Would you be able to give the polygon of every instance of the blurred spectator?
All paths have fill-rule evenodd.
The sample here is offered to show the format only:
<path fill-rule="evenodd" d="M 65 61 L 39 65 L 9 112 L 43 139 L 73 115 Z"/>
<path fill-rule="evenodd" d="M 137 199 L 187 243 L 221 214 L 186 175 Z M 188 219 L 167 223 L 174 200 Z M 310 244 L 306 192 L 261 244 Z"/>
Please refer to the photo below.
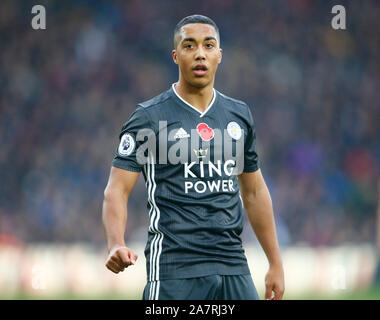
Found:
<path fill-rule="evenodd" d="M 376 202 L 380 159 L 380 76 L 380 43 L 378 39 L 380 3 L 376 1 L 344 2 L 348 15 L 347 30 L 334 31 L 330 26 L 332 4 L 322 1 L 190 1 L 66 1 L 40 1 L 47 10 L 47 30 L 34 31 L 30 26 L 32 2 L 5 0 L 0 2 L 0 36 L 2 45 L 0 54 L 0 234 L 8 234 L 23 242 L 44 241 L 90 241 L 105 246 L 101 215 L 103 193 L 122 124 L 126 121 L 138 102 L 147 100 L 166 89 L 177 80 L 178 71 L 171 59 L 173 26 L 184 16 L 196 13 L 208 15 L 219 25 L 224 58 L 217 73 L 216 88 L 228 95 L 245 101 L 251 106 L 255 121 L 262 169 L 269 182 L 282 246 L 304 242 L 310 245 L 335 245 L 345 242 L 374 242 Z M 145 239 L 141 232 L 147 224 L 146 195 L 144 182 L 140 178 L 129 206 L 127 239 Z M 247 219 L 244 235 L 248 242 L 253 238 Z"/>

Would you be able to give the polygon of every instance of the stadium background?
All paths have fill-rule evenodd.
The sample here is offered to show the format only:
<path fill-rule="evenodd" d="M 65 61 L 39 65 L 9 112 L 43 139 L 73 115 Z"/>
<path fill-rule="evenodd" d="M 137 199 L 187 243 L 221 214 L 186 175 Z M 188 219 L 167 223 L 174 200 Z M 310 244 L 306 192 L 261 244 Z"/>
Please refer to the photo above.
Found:
<path fill-rule="evenodd" d="M 0 298 L 94 298 L 139 299 L 145 279 L 143 249 L 147 235 L 146 191 L 142 176 L 134 190 L 128 207 L 127 244 L 140 253 L 138 264 L 119 275 L 114 275 L 105 269 L 106 248 L 101 216 L 103 193 L 121 127 L 135 107 L 136 103 L 149 99 L 167 88 L 177 80 L 178 70 L 171 58 L 173 28 L 182 17 L 196 13 L 209 16 L 219 25 L 224 56 L 216 77 L 215 88 L 230 96 L 246 101 L 251 107 L 255 119 L 262 170 L 272 196 L 286 276 L 286 298 L 380 298 L 376 283 L 376 270 L 380 248 L 376 212 L 379 199 L 380 132 L 379 23 L 380 3 L 376 1 L 322 1 L 303 0 L 271 1 L 241 1 L 223 0 L 201 1 L 138 0 L 130 1 L 23 1 L 1 0 L 0 8 Z M 242 236 L 255 282 L 262 297 L 266 265 L 265 257 L 246 220 Z M 36 4 L 44 5 L 47 13 L 47 30 L 31 29 L 31 7 Z M 347 14 L 347 30 L 333 30 L 331 7 L 336 4 L 344 4 Z"/>

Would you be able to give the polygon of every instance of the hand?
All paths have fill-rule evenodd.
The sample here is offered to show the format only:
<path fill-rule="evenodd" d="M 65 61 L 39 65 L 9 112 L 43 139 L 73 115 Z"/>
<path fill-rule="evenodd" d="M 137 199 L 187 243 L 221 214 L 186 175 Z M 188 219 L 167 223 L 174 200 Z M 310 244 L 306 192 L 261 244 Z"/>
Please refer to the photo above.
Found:
<path fill-rule="evenodd" d="M 108 269 L 117 274 L 118 273 L 124 271 L 124 269 L 131 265 L 134 265 L 138 257 L 138 255 L 136 254 L 130 249 L 124 246 L 114 246 L 110 251 L 110 252 L 107 259 L 106 266 Z"/>
<path fill-rule="evenodd" d="M 281 265 L 270 266 L 269 270 L 266 275 L 265 280 L 265 300 L 281 300 L 283 296 L 285 288 L 284 281 L 284 274 L 282 265 L 280 264 Z M 272 292 L 274 292 L 274 294 L 272 297 Z"/>

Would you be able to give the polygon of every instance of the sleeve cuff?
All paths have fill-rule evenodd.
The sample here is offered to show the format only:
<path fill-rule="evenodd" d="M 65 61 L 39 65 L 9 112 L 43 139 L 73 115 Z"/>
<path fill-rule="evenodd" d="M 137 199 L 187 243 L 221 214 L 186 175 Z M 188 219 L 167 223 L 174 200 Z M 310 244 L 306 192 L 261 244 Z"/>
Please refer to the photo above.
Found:
<path fill-rule="evenodd" d="M 122 169 L 135 172 L 141 172 L 142 170 L 142 168 L 140 167 L 135 167 L 131 166 L 123 161 L 116 159 L 112 161 L 112 166 Z"/>
<path fill-rule="evenodd" d="M 254 172 L 258 170 L 260 168 L 259 165 L 255 165 L 257 166 L 253 166 L 245 168 L 244 168 L 243 172 L 248 172 L 246 173 L 250 172 Z"/>

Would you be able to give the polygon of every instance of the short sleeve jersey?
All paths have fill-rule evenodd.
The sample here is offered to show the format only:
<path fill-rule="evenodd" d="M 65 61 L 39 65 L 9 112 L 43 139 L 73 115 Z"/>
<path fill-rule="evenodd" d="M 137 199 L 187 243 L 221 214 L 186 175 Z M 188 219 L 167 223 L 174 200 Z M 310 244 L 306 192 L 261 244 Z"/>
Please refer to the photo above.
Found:
<path fill-rule="evenodd" d="M 201 112 L 189 104 L 177 94 L 173 85 L 170 89 L 148 101 L 139 104 L 123 126 L 119 138 L 119 142 L 112 165 L 118 168 L 143 173 L 148 195 L 147 209 L 149 216 L 148 240 L 145 249 L 147 277 L 148 281 L 197 277 L 215 274 L 229 275 L 250 274 L 240 236 L 243 226 L 243 209 L 237 176 L 242 172 L 253 172 L 259 169 L 259 162 L 256 150 L 256 137 L 254 123 L 251 111 L 246 103 L 229 97 L 214 89 L 213 100 L 205 111 Z"/>

